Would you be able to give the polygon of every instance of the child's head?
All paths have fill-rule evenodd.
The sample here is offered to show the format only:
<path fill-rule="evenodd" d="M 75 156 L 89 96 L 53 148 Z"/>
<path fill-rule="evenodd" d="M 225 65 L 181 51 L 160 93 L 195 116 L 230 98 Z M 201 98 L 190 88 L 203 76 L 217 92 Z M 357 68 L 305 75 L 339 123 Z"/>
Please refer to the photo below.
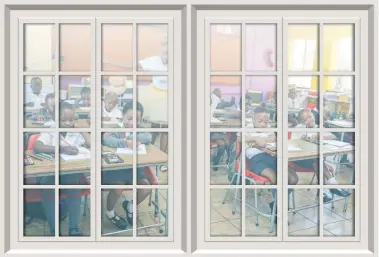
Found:
<path fill-rule="evenodd" d="M 55 113 L 55 95 L 53 93 L 49 93 L 51 94 L 46 95 L 45 100 L 45 106 L 49 112 L 50 114 L 54 115 Z"/>
<path fill-rule="evenodd" d="M 31 79 L 30 86 L 34 94 L 39 94 L 41 92 L 42 86 L 42 80 L 38 77 L 34 77 Z"/>
<path fill-rule="evenodd" d="M 315 126 L 315 118 L 313 114 L 310 109 L 301 109 L 298 115 L 298 122 L 303 125 L 304 125 L 308 128 L 314 128 Z"/>
<path fill-rule="evenodd" d="M 255 107 L 254 113 L 253 124 L 255 128 L 268 128 L 269 126 L 269 111 L 265 108 L 261 107 L 257 107 L 256 109 Z"/>
<path fill-rule="evenodd" d="M 288 97 L 292 99 L 295 99 L 297 95 L 297 91 L 296 87 L 292 87 L 294 88 L 290 88 L 288 93 Z"/>
<path fill-rule="evenodd" d="M 91 94 L 90 87 L 83 87 L 81 91 L 81 100 L 85 106 L 90 106 L 90 101 L 91 97 L 90 99 Z"/>
<path fill-rule="evenodd" d="M 107 92 L 104 98 L 104 104 L 105 110 L 109 112 L 113 110 L 115 107 L 117 103 L 118 95 L 113 92 Z"/>
<path fill-rule="evenodd" d="M 60 107 L 60 127 L 63 128 L 73 128 L 75 124 L 75 111 L 73 105 L 72 105 L 69 103 L 65 102 L 61 102 Z"/>
<path fill-rule="evenodd" d="M 124 105 L 123 109 L 122 114 L 123 112 L 123 123 L 124 127 L 131 128 L 133 127 L 133 101 L 129 101 Z M 136 120 L 137 124 L 139 124 L 141 119 L 142 119 L 144 110 L 142 105 L 137 101 L 136 105 L 137 109 L 137 113 Z"/>
<path fill-rule="evenodd" d="M 219 88 L 215 88 L 213 91 L 213 94 L 220 98 L 221 98 L 221 90 Z"/>

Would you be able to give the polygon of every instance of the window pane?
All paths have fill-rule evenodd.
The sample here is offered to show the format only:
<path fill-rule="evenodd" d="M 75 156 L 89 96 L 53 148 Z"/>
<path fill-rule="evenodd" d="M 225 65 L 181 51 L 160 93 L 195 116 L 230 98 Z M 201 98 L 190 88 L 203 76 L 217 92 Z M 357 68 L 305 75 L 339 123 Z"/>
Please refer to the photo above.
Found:
<path fill-rule="evenodd" d="M 288 189 L 288 212 L 288 232 L 290 237 L 315 237 L 319 236 L 319 193 L 320 189 Z M 324 234 L 325 236 L 325 229 Z"/>
<path fill-rule="evenodd" d="M 133 28 L 131 24 L 102 24 L 102 71 L 132 71 L 132 62 L 133 57 L 132 48 L 132 30 Z"/>
<path fill-rule="evenodd" d="M 24 128 L 43 128 L 56 127 L 55 110 L 55 93 L 54 95 L 55 87 L 55 81 L 53 76 L 24 76 Z"/>
<path fill-rule="evenodd" d="M 90 161 L 91 157 L 91 150 L 90 152 L 91 142 L 90 133 L 86 132 L 77 133 L 67 132 L 63 132 L 59 134 L 60 138 L 60 143 L 59 147 L 60 155 L 60 176 L 59 181 L 60 185 L 85 185 L 90 184 L 90 171 L 91 165 Z M 46 141 L 45 145 L 55 146 L 56 138 L 54 137 L 50 137 L 50 141 Z M 75 173 L 73 172 L 81 171 L 81 173 Z"/>
<path fill-rule="evenodd" d="M 210 189 L 211 203 L 209 211 L 210 211 L 210 237 L 242 237 L 242 225 L 241 200 L 235 201 L 234 200 L 235 193 L 240 200 L 242 193 L 241 189 L 235 188 L 229 189 Z"/>
<path fill-rule="evenodd" d="M 53 31 L 54 25 L 52 24 L 25 24 L 24 29 L 24 71 L 53 71 L 55 67 L 55 58 L 56 44 Z"/>
<path fill-rule="evenodd" d="M 323 27 L 324 31 L 323 50 L 323 71 L 352 71 L 354 68 L 354 41 L 354 24 L 328 24 Z"/>
<path fill-rule="evenodd" d="M 101 108 L 102 124 L 103 128 L 133 128 L 133 85 L 132 76 L 102 76 L 102 88 L 101 93 L 102 101 L 101 105 L 98 105 L 98 108 Z"/>
<path fill-rule="evenodd" d="M 210 146 L 211 152 L 210 161 L 210 183 L 213 185 L 227 185 L 231 183 L 233 176 L 237 175 L 239 171 L 237 163 L 234 163 L 236 157 L 241 151 L 241 146 L 240 137 L 238 133 L 232 132 L 210 132 Z"/>
<path fill-rule="evenodd" d="M 246 54 L 246 71 L 271 71 L 276 70 L 276 24 L 247 24 L 246 27 Z"/>
<path fill-rule="evenodd" d="M 60 26 L 60 71 L 85 71 L 89 72 L 91 68 L 91 63 L 90 65 L 91 57 L 91 29 L 90 25 L 86 24 L 65 24 Z"/>
<path fill-rule="evenodd" d="M 90 200 L 90 189 L 60 189 L 59 192 L 60 203 L 59 206 L 59 215 L 60 223 L 59 232 L 60 236 L 68 236 L 72 237 L 85 236 L 90 236 L 90 215 L 91 215 L 89 206 Z"/>
<path fill-rule="evenodd" d="M 54 137 L 55 133 L 26 132 L 24 135 L 24 184 L 27 185 L 55 185 L 55 162 L 57 159 L 56 155 L 55 148 L 51 146 L 50 141 L 50 137 Z"/>
<path fill-rule="evenodd" d="M 210 47 L 210 53 L 211 71 L 241 71 L 241 41 L 241 24 L 211 24 Z"/>
<path fill-rule="evenodd" d="M 318 25 L 311 24 L 307 25 L 288 25 L 288 69 L 292 71 L 315 71 L 319 70 L 318 51 L 319 44 L 318 33 Z"/>
<path fill-rule="evenodd" d="M 168 237 L 168 230 L 167 222 L 166 218 L 168 214 L 168 189 L 155 189 L 143 188 L 141 189 L 137 189 L 137 197 L 147 197 L 138 205 L 137 212 L 137 237 Z"/>
<path fill-rule="evenodd" d="M 168 107 L 168 79 L 170 79 L 166 76 L 137 76 L 137 100 L 140 105 L 137 109 L 138 111 L 142 106 L 143 112 L 139 112 L 138 117 L 139 121 L 137 127 L 168 128 L 168 116 L 169 112 Z"/>
<path fill-rule="evenodd" d="M 241 80 L 241 76 L 211 76 L 211 80 L 210 91 L 211 97 L 210 102 L 211 108 L 211 116 L 210 120 L 212 128 L 220 127 L 224 128 L 231 127 L 236 128 L 241 127 L 241 103 L 242 105 L 241 97 L 242 87 Z"/>
<path fill-rule="evenodd" d="M 355 190 L 345 188 L 345 190 L 351 194 L 349 197 L 345 198 L 340 197 L 332 193 L 334 189 L 324 189 L 324 193 L 330 194 L 333 199 L 330 203 L 324 203 L 324 237 L 334 237 L 355 236 L 355 198 Z"/>
<path fill-rule="evenodd" d="M 324 128 L 351 128 L 355 127 L 355 122 L 354 107 L 355 103 L 354 98 L 355 90 L 354 92 L 353 76 L 324 76 L 323 86 L 324 104 Z"/>
<path fill-rule="evenodd" d="M 101 192 L 102 214 L 102 218 L 101 222 L 102 228 L 102 236 L 133 237 L 133 224 L 132 220 L 131 215 L 127 216 L 127 210 L 124 209 L 128 207 L 129 202 L 133 197 L 133 189 L 103 189 Z M 121 195 L 119 198 L 114 196 L 118 196 L 120 193 Z"/>
<path fill-rule="evenodd" d="M 246 127 L 267 128 L 273 128 L 277 127 L 276 120 L 277 122 L 277 113 L 276 109 L 277 95 L 276 76 L 246 76 L 246 94 L 245 103 Z M 254 115 L 255 112 L 258 115 Z M 262 106 L 264 108 L 259 108 Z"/>
<path fill-rule="evenodd" d="M 168 42 L 168 26 L 164 24 L 143 24 L 145 25 L 138 24 L 137 29 L 137 49 L 138 71 L 159 71 L 164 72 L 168 71 L 167 67 L 168 63 L 168 46 L 173 42 Z"/>
<path fill-rule="evenodd" d="M 333 132 L 329 133 L 324 133 L 323 149 L 324 159 L 323 173 L 324 175 L 324 185 L 332 185 L 336 184 L 343 185 L 355 185 L 355 161 L 354 163 L 355 151 L 354 147 L 355 145 L 355 133 L 349 132 Z M 336 189 L 335 193 L 341 196 L 345 196 L 350 195 L 345 191 Z"/>
<path fill-rule="evenodd" d="M 50 229 L 49 224 L 52 224 L 54 227 L 55 218 L 55 214 L 54 210 L 55 206 L 55 196 L 54 189 L 24 189 L 24 216 L 23 214 L 24 222 L 24 231 L 23 235 L 26 237 L 40 237 L 45 236 L 50 237 L 54 237 L 55 233 L 54 229 Z"/>
<path fill-rule="evenodd" d="M 91 82 L 90 77 L 86 76 L 60 76 L 59 84 L 60 94 L 60 107 L 59 105 L 60 113 L 60 127 L 63 128 L 67 127 L 84 128 L 89 128 L 91 124 L 90 122 L 91 100 L 91 90 L 92 86 Z M 74 122 L 74 125 L 71 123 Z"/>
<path fill-rule="evenodd" d="M 246 206 L 245 213 L 246 236 L 251 237 L 272 237 L 277 236 L 277 204 L 276 189 L 246 189 Z"/>
<path fill-rule="evenodd" d="M 319 82 L 317 76 L 290 76 L 288 79 L 288 127 L 311 128 L 315 128 L 319 126 Z"/>
<path fill-rule="evenodd" d="M 319 175 L 319 133 L 298 133 L 288 132 L 288 185 L 295 185 L 297 184 L 302 185 L 319 184 Z"/>

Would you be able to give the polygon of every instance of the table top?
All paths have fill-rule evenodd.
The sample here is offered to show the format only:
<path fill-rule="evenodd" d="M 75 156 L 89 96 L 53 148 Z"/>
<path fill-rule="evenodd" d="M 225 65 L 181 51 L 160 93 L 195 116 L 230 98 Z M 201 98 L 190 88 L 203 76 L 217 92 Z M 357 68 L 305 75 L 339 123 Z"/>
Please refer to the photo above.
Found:
<path fill-rule="evenodd" d="M 331 120 L 329 121 L 325 121 L 326 123 L 332 127 L 343 128 L 353 128 L 354 126 L 354 122 L 350 120 Z"/>
<path fill-rule="evenodd" d="M 79 119 L 75 121 L 75 128 L 86 128 L 90 127 L 90 120 L 88 119 Z M 25 120 L 24 123 L 25 128 L 50 128 L 46 126 L 45 126 L 42 124 L 33 124 L 34 121 L 30 120 Z"/>
<path fill-rule="evenodd" d="M 137 166 L 154 166 L 155 164 L 168 163 L 168 155 L 155 146 L 153 145 L 146 146 L 147 154 L 145 155 L 137 155 Z M 26 166 L 24 169 L 24 176 L 42 175 L 45 174 L 54 173 L 55 169 L 55 162 L 52 160 L 48 160 L 44 159 L 41 161 L 33 159 L 35 165 Z M 61 159 L 60 160 L 60 167 L 59 169 L 60 173 L 79 171 L 89 171 L 91 167 L 90 160 L 91 159 L 73 161 L 67 162 Z M 122 154 L 118 154 L 124 161 L 124 163 L 114 164 L 107 164 L 102 158 L 102 170 L 111 170 L 121 168 L 132 167 L 132 155 Z M 109 151 L 116 152 L 117 149 L 103 146 L 103 151 Z M 32 151 L 25 151 L 25 154 L 32 153 Z"/>
<path fill-rule="evenodd" d="M 220 121 L 222 122 L 210 122 L 212 128 L 219 127 L 241 127 L 242 125 L 242 120 L 239 118 L 225 118 L 227 119 Z"/>

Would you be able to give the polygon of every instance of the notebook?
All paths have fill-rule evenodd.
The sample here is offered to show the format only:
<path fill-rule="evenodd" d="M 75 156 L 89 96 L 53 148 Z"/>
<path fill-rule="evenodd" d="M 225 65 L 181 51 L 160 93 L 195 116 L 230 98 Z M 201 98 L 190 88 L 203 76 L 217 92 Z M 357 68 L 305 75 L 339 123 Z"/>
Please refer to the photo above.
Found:
<path fill-rule="evenodd" d="M 81 160 L 85 160 L 90 158 L 90 150 L 84 147 L 78 147 L 79 153 L 77 155 L 73 155 L 61 154 L 60 155 L 63 160 L 67 162 L 72 161 Z"/>
<path fill-rule="evenodd" d="M 133 150 L 130 148 L 117 148 L 117 153 L 120 154 L 133 154 Z M 141 155 L 145 155 L 147 154 L 146 147 L 144 144 L 140 144 L 138 147 L 137 154 Z"/>
<path fill-rule="evenodd" d="M 297 147 L 293 145 L 288 145 L 288 150 L 289 152 L 293 152 L 302 151 L 302 149 Z"/>
<path fill-rule="evenodd" d="M 339 147 L 345 147 L 350 145 L 350 144 L 345 142 L 334 140 L 323 140 L 323 143 L 326 144 L 327 144 Z"/>

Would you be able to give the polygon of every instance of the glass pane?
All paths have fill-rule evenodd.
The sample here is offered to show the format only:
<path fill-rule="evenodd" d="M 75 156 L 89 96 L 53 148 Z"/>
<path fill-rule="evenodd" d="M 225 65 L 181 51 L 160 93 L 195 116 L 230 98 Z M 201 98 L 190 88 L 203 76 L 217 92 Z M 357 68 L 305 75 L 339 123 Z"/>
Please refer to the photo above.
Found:
<path fill-rule="evenodd" d="M 241 24 L 211 24 L 210 47 L 210 62 L 211 71 L 241 71 L 241 57 L 242 53 L 241 48 Z"/>
<path fill-rule="evenodd" d="M 102 24 L 102 71 L 132 71 L 132 60 L 133 56 L 132 51 L 132 29 L 133 29 L 131 24 Z"/>
<path fill-rule="evenodd" d="M 54 228 L 55 224 L 55 196 L 54 189 L 24 189 L 24 231 L 23 235 L 26 237 L 34 237 L 48 236 L 55 237 L 55 232 Z M 50 224 L 52 225 L 50 229 Z"/>
<path fill-rule="evenodd" d="M 252 237 L 256 236 L 260 237 L 264 237 L 277 236 L 277 202 L 276 189 L 246 189 L 246 203 L 245 214 L 246 236 Z M 266 215 L 268 216 L 263 216 L 262 214 Z"/>
<path fill-rule="evenodd" d="M 238 176 L 238 163 L 233 164 L 237 156 L 241 151 L 241 146 L 240 137 L 238 133 L 232 132 L 210 132 L 210 150 L 211 154 L 210 159 L 210 183 L 213 185 L 228 185 L 233 181 L 234 176 Z M 228 165 L 230 166 L 228 169 Z M 233 171 L 233 173 L 230 172 Z"/>
<path fill-rule="evenodd" d="M 71 236 L 75 237 L 82 236 L 90 236 L 90 205 L 89 207 L 90 199 L 90 189 L 60 189 L 59 192 L 59 220 L 60 218 L 59 227 L 59 232 L 60 236 Z"/>
<path fill-rule="evenodd" d="M 241 189 L 233 188 L 229 189 L 210 189 L 211 205 L 209 208 L 210 214 L 210 237 L 242 237 L 242 217 L 241 208 L 242 210 L 241 201 L 242 193 Z M 240 200 L 234 201 L 235 194 L 237 194 L 237 198 Z"/>
<path fill-rule="evenodd" d="M 276 104 L 277 102 L 277 95 L 276 76 L 246 76 L 246 85 L 245 112 L 246 118 L 245 122 L 247 127 L 264 128 L 274 128 L 278 125 L 276 124 L 277 118 Z"/>
<path fill-rule="evenodd" d="M 352 76 L 324 76 L 323 86 L 324 102 L 324 128 L 352 128 L 355 126 L 354 121 L 355 123 L 354 107 L 355 103 L 354 98 L 354 85 Z"/>
<path fill-rule="evenodd" d="M 163 237 L 168 236 L 168 225 L 167 221 L 168 209 L 168 189 L 151 189 L 146 188 L 142 189 L 137 189 L 137 197 L 144 200 L 138 205 L 137 212 L 137 236 L 144 237 L 148 236 L 153 237 Z"/>
<path fill-rule="evenodd" d="M 328 194 L 331 199 L 329 203 L 324 203 L 324 237 L 332 237 L 355 236 L 355 198 L 355 190 L 345 188 L 344 190 L 350 193 L 350 197 L 340 197 L 332 192 L 337 189 L 324 189 L 324 194 Z"/>
<path fill-rule="evenodd" d="M 288 184 L 291 185 L 297 185 L 295 184 L 304 185 L 319 184 L 319 143 L 319 133 L 298 133 L 288 132 Z"/>
<path fill-rule="evenodd" d="M 137 76 L 137 99 L 139 107 L 137 109 L 143 110 L 138 113 L 138 127 L 166 128 L 168 128 L 168 76 Z"/>
<path fill-rule="evenodd" d="M 168 25 L 164 24 L 137 24 L 137 49 L 138 71 L 168 71 L 168 46 L 173 42 L 168 42 Z"/>
<path fill-rule="evenodd" d="M 291 71 L 319 71 L 319 63 L 318 59 L 319 53 L 318 49 L 319 47 L 318 31 L 319 31 L 318 25 L 310 24 L 302 25 L 289 25 L 288 30 L 288 69 Z"/>
<path fill-rule="evenodd" d="M 319 196 L 319 189 L 288 189 L 288 233 L 290 237 L 318 237 L 319 235 Z"/>
<path fill-rule="evenodd" d="M 56 44 L 55 39 L 53 31 L 54 25 L 52 24 L 24 24 L 24 71 L 53 71 L 55 68 L 55 58 Z"/>
<path fill-rule="evenodd" d="M 91 50 L 92 46 L 91 41 L 91 28 L 89 24 L 64 24 L 60 26 L 60 54 L 59 58 L 60 66 L 60 71 L 85 71 L 89 72 L 91 68 Z"/>
<path fill-rule="evenodd" d="M 210 95 L 211 95 L 210 100 L 211 110 L 210 114 L 211 116 L 210 120 L 212 128 L 223 127 L 221 128 L 226 128 L 230 127 L 235 128 L 240 128 L 242 123 L 241 116 L 241 111 L 242 103 L 241 99 L 242 95 L 242 91 L 241 76 L 211 76 Z"/>
<path fill-rule="evenodd" d="M 132 185 L 133 183 L 133 134 L 130 132 L 107 132 L 102 134 L 102 185 Z"/>
<path fill-rule="evenodd" d="M 55 164 L 56 158 L 55 145 L 52 141 L 56 134 L 57 133 L 45 133 L 25 132 L 24 135 L 24 185 L 55 185 Z"/>
<path fill-rule="evenodd" d="M 246 71 L 272 71 L 276 70 L 276 24 L 250 24 L 246 26 L 246 58 Z"/>
<path fill-rule="evenodd" d="M 39 128 L 56 127 L 55 110 L 55 81 L 53 76 L 24 76 L 24 128 Z"/>
<path fill-rule="evenodd" d="M 323 56 L 323 71 L 352 71 L 354 68 L 354 24 L 325 24 L 323 28 L 324 29 Z"/>
<path fill-rule="evenodd" d="M 137 185 L 168 185 L 168 132 L 151 132 L 153 133 L 145 132 L 138 132 L 137 135 L 137 143 L 138 147 L 137 158 Z"/>
<path fill-rule="evenodd" d="M 74 112 L 74 116 L 73 116 L 75 128 L 89 128 L 91 124 L 90 122 L 91 90 L 92 87 L 90 77 L 86 76 L 60 76 L 59 84 L 60 96 L 60 128 L 68 127 L 72 127 L 71 121 L 72 117 L 71 115 L 72 113 L 71 108 Z"/>
<path fill-rule="evenodd" d="M 245 173 L 246 177 L 246 185 L 260 185 L 264 184 L 277 185 L 277 142 L 276 133 L 256 133 L 250 132 L 246 134 L 245 141 L 246 165 L 246 169 Z"/>
<path fill-rule="evenodd" d="M 319 82 L 317 76 L 290 76 L 288 79 L 288 127 L 309 128 L 315 128 L 319 126 L 319 119 L 320 121 L 319 112 Z"/>
<path fill-rule="evenodd" d="M 127 210 L 131 208 L 133 209 L 128 200 L 133 198 L 133 189 L 104 189 L 101 191 L 102 203 L 102 228 L 102 236 L 110 236 L 129 237 L 133 237 L 133 230 L 132 209 L 130 215 L 127 214 Z"/>
<path fill-rule="evenodd" d="M 133 85 L 132 76 L 102 76 L 102 88 L 101 92 L 102 100 L 102 105 L 98 107 L 101 108 L 102 122 L 102 128 L 133 128 Z"/>
<path fill-rule="evenodd" d="M 342 185 L 355 185 L 355 161 L 354 163 L 355 151 L 354 149 L 355 145 L 355 133 L 349 132 L 332 132 L 330 133 L 324 133 L 323 149 L 322 149 L 324 157 L 323 173 L 324 177 L 324 185 L 333 185 L 337 184 Z M 336 189 L 335 193 L 340 196 L 348 196 L 349 194 L 345 190 Z"/>

